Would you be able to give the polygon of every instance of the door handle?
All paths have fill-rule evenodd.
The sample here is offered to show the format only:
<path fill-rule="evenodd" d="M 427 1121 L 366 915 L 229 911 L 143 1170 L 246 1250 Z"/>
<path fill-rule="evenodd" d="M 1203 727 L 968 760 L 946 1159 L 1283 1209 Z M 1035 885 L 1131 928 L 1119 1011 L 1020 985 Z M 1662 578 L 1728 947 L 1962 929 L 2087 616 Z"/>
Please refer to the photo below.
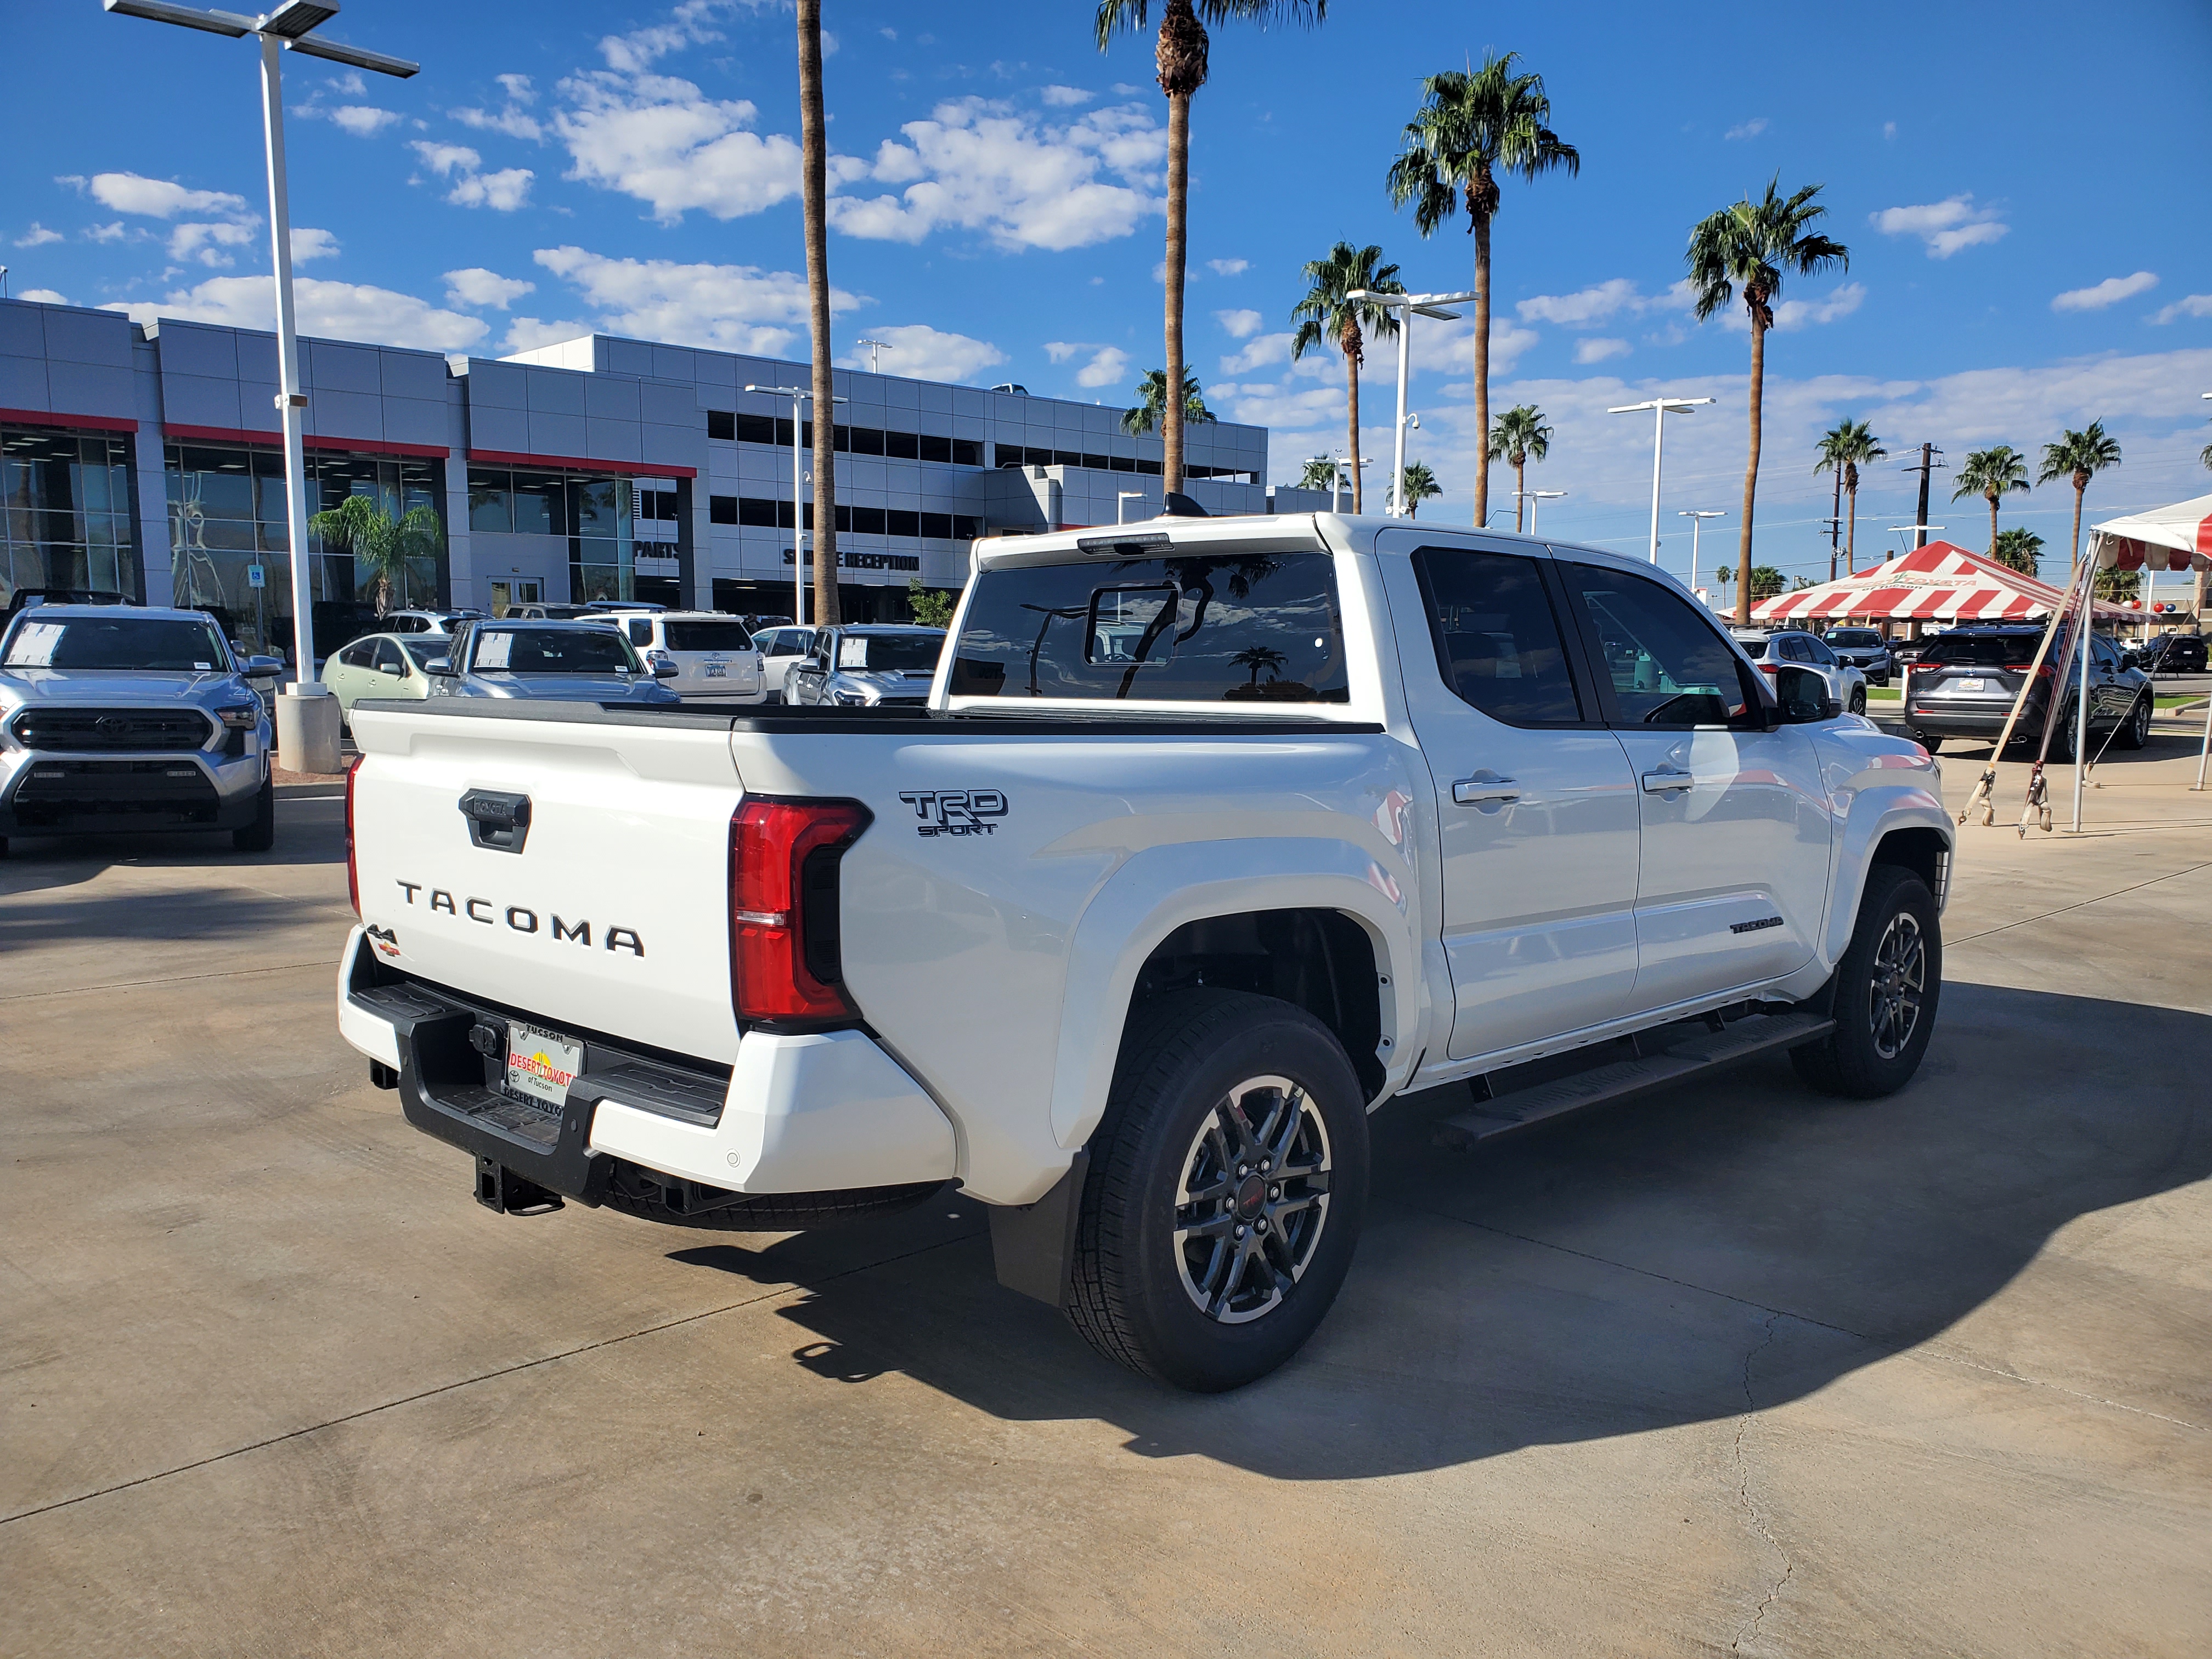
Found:
<path fill-rule="evenodd" d="M 1648 793 L 1669 793 L 1689 788 L 1695 780 L 1690 772 L 1672 766 L 1641 774 L 1642 788 Z"/>
<path fill-rule="evenodd" d="M 1456 804 L 1471 805 L 1492 802 L 1506 803 L 1520 799 L 1521 790 L 1516 781 L 1509 778 L 1490 778 L 1462 780 L 1453 785 L 1453 799 Z"/>

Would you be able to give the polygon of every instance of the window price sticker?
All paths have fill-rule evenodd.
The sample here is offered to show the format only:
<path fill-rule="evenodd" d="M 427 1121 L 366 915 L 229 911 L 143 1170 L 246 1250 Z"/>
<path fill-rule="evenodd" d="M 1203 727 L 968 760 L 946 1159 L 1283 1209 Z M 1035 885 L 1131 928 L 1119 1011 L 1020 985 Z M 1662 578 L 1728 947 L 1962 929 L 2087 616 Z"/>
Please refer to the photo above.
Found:
<path fill-rule="evenodd" d="M 488 633 L 481 637 L 476 654 L 476 667 L 485 670 L 503 670 L 508 668 L 514 637 L 512 634 L 501 631 Z"/>

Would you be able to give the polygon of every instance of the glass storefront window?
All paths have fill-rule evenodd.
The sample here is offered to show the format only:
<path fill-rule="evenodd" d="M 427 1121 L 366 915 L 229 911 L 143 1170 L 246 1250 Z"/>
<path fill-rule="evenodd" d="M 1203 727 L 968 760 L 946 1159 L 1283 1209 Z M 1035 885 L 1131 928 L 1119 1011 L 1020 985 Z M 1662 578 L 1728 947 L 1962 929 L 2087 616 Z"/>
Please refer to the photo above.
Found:
<path fill-rule="evenodd" d="M 139 597 L 130 526 L 130 443 L 120 436 L 12 427 L 0 428 L 0 607 L 22 587 L 78 588 Z"/>

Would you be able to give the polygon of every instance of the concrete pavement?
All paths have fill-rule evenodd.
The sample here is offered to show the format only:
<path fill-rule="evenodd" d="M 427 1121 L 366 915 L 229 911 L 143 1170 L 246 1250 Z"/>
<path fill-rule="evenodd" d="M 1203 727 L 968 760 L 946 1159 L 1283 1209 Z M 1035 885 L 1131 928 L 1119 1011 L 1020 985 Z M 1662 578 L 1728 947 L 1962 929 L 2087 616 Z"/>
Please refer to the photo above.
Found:
<path fill-rule="evenodd" d="M 2110 757 L 2082 837 L 1963 831 L 1939 1029 L 1921 1079 L 1885 1103 L 1814 1103 L 1778 1062 L 1461 1155 L 1432 1151 L 1426 1125 L 1459 1100 L 1414 1097 L 1378 1115 L 1373 1223 L 1338 1309 L 1300 1359 L 1252 1389 L 1204 1401 L 1158 1390 L 1093 1358 L 1052 1313 L 996 1286 L 976 1207 L 956 1197 L 895 1220 L 788 1238 L 679 1234 L 604 1212 L 502 1219 L 471 1202 L 466 1161 L 408 1128 L 332 1030 L 331 965 L 349 913 L 332 790 L 293 791 L 271 854 L 157 837 L 83 850 L 23 840 L 0 869 L 1 1213 L 0 1652 L 192 1655 L 1188 1652 L 1246 1643 L 1302 1653 L 2199 1654 L 2212 1645 L 2212 799 L 2184 793 L 2195 744 L 2161 734 L 2143 757 Z M 1972 751 L 1944 757 L 1955 805 L 1980 766 Z M 2005 768 L 1999 823 L 2016 815 L 2021 767 Z"/>

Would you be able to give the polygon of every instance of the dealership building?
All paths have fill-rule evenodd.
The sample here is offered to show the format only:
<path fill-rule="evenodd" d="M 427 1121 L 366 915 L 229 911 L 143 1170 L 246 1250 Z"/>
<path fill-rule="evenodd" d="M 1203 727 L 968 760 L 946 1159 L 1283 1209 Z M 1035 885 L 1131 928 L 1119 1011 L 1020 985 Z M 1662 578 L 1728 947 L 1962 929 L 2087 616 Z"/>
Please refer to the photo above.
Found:
<path fill-rule="evenodd" d="M 811 421 L 793 434 L 791 398 L 745 387 L 809 387 L 806 364 L 594 334 L 505 357 L 481 358 L 317 338 L 301 341 L 310 514 L 368 494 L 396 519 L 425 507 L 441 522 L 441 554 L 404 573 L 402 602 L 501 609 L 513 603 L 617 599 L 787 616 L 793 602 L 793 435 L 811 474 Z M 291 600 L 274 333 L 168 319 L 143 326 L 116 312 L 0 300 L 0 606 L 19 588 L 89 588 L 216 611 L 247 649 L 283 650 L 291 640 Z M 840 605 L 848 619 L 902 619 L 909 581 L 958 587 L 976 536 L 1148 517 L 1160 507 L 1161 440 L 1123 433 L 1118 408 L 843 369 L 835 372 Z M 1266 429 L 1221 422 L 1188 428 L 1186 492 L 1214 512 L 1267 511 Z M 371 587 L 368 570 L 317 538 L 308 549 L 319 650 L 361 629 Z"/>

